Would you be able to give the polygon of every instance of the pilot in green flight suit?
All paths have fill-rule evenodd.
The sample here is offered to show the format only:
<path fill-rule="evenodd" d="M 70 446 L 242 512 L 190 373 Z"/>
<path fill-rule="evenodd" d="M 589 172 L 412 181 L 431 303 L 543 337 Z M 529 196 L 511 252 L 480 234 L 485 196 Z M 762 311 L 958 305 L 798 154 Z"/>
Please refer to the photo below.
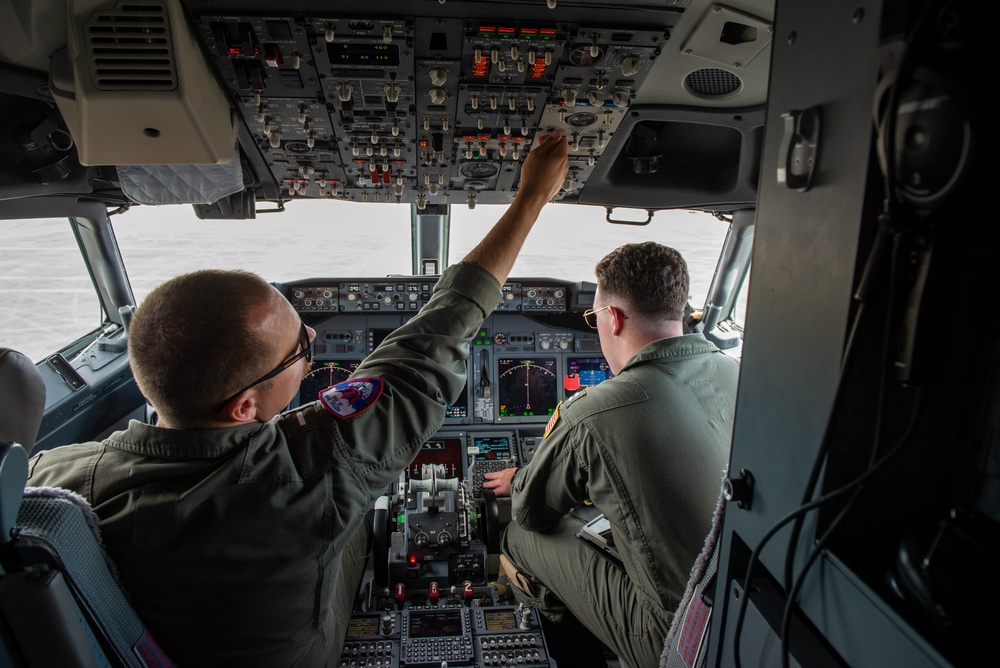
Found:
<path fill-rule="evenodd" d="M 103 441 L 63 447 L 37 454 L 31 461 L 29 485 L 67 487 L 86 498 L 96 511 L 104 540 L 138 613 L 168 656 L 181 665 L 316 666 L 337 662 L 366 556 L 366 510 L 408 464 L 444 419 L 444 411 L 464 387 L 470 340 L 501 298 L 500 288 L 540 210 L 561 187 L 567 168 L 567 141 L 556 133 L 541 141 L 522 165 L 521 189 L 506 213 L 462 264 L 447 269 L 421 313 L 391 334 L 348 380 L 321 392 L 319 400 L 287 413 L 280 412 L 298 390 L 315 332 L 301 323 L 292 306 L 261 278 L 241 272 L 197 272 L 170 280 L 151 293 L 133 319 L 129 350 L 137 383 L 160 413 L 157 426 L 135 422 Z M 270 344 L 262 359 L 237 381 L 226 376 L 241 363 L 253 365 L 246 351 L 263 341 Z M 214 320 L 230 301 L 257 293 L 229 322 Z M 176 367 L 143 365 L 144 356 L 167 355 L 178 349 Z M 200 335 L 180 314 L 200 317 L 204 350 L 185 342 L 184 337 Z M 220 376 L 224 384 L 211 400 L 196 398 Z M 188 391 L 165 397 L 161 391 L 172 381 Z M 244 347 L 225 361 L 225 348 L 235 341 Z M 271 367 L 273 371 L 247 386 L 245 382 Z M 217 403 L 241 385 L 244 389 Z"/>
<path fill-rule="evenodd" d="M 590 322 L 599 330 L 603 352 L 616 376 L 578 393 L 559 406 L 532 461 L 525 468 L 490 474 L 484 486 L 512 496 L 512 521 L 504 538 L 504 555 L 524 579 L 511 575 L 518 599 L 538 607 L 556 638 L 570 639 L 573 665 L 603 665 L 602 653 L 587 631 L 603 641 L 633 668 L 658 665 L 664 639 L 711 524 L 729 454 L 739 364 L 699 334 L 683 334 L 681 321 L 689 284 L 685 262 L 675 250 L 651 243 L 625 245 L 605 257 L 597 267 L 598 289 Z M 583 523 L 568 512 L 587 499 L 609 519 L 616 547 L 624 563 L 624 572 L 575 538 Z"/>

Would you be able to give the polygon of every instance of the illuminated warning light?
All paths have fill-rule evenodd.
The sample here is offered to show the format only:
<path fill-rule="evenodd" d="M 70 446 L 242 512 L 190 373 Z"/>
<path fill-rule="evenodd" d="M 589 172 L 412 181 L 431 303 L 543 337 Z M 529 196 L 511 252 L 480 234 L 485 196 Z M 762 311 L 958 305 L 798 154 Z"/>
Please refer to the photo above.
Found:
<path fill-rule="evenodd" d="M 426 139 L 421 139 L 419 142 L 419 147 L 421 148 L 425 148 L 429 145 Z"/>
<path fill-rule="evenodd" d="M 232 56 L 237 56 L 241 55 L 242 51 L 241 47 L 237 47 L 231 46 L 229 48 L 229 55 Z"/>
<path fill-rule="evenodd" d="M 500 135 L 496 138 L 501 141 L 505 141 L 510 140 L 510 136 L 508 135 Z"/>
<path fill-rule="evenodd" d="M 520 36 L 523 38 L 532 38 L 538 35 L 538 29 L 532 28 L 522 28 L 520 31 Z"/>
<path fill-rule="evenodd" d="M 463 138 L 461 139 L 468 141 L 474 141 L 477 139 L 476 135 L 466 135 L 461 137 Z"/>
<path fill-rule="evenodd" d="M 472 73 L 473 71 L 473 76 L 479 77 L 483 77 L 487 75 L 489 70 L 489 61 L 485 56 L 478 62 L 473 64 Z"/>
<path fill-rule="evenodd" d="M 489 35 L 493 34 L 496 30 L 496 26 L 480 26 L 478 30 L 480 34 Z"/>
<path fill-rule="evenodd" d="M 477 137 L 478 141 L 489 141 L 492 137 L 488 134 L 484 135 L 480 135 Z"/>
<path fill-rule="evenodd" d="M 532 79 L 536 79 L 543 78 L 546 70 L 546 67 L 544 57 L 537 57 L 531 67 L 529 77 Z"/>
<path fill-rule="evenodd" d="M 516 34 L 516 29 L 511 27 L 500 27 L 498 30 L 499 36 L 504 39 L 508 39 L 513 38 Z"/>
<path fill-rule="evenodd" d="M 417 561 L 417 559 L 416 555 L 409 555 L 409 556 L 408 560 L 410 565 L 416 565 Z"/>
<path fill-rule="evenodd" d="M 542 36 L 553 36 L 557 34 L 557 30 L 552 28 L 544 28 L 539 31 Z"/>
<path fill-rule="evenodd" d="M 353 162 L 359 164 L 368 164 L 368 160 L 364 159 L 354 159 Z"/>
<path fill-rule="evenodd" d="M 393 159 L 392 164 L 397 165 L 405 165 L 407 161 L 403 160 L 394 160 Z"/>

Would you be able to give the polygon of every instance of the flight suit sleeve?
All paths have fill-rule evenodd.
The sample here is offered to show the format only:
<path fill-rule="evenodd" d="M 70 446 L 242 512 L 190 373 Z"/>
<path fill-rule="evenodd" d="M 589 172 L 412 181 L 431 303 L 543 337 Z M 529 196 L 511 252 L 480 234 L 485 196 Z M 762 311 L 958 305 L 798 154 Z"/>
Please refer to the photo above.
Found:
<path fill-rule="evenodd" d="M 592 438 L 584 423 L 571 425 L 560 419 L 544 440 L 529 464 L 518 471 L 514 479 L 511 490 L 513 519 L 526 530 L 541 531 L 552 527 L 567 513 L 588 497 L 589 468 L 586 459 L 582 454 L 585 450 L 585 440 Z"/>
<path fill-rule="evenodd" d="M 430 300 L 414 318 L 393 332 L 358 368 L 349 382 L 362 379 L 373 379 L 381 383 L 377 399 L 349 418 L 332 414 L 342 450 L 338 458 L 352 466 L 356 475 L 374 490 L 382 489 L 411 462 L 421 446 L 444 421 L 446 407 L 454 403 L 465 386 L 470 342 L 502 296 L 497 279 L 479 265 L 462 263 L 449 268 L 441 277 Z"/>

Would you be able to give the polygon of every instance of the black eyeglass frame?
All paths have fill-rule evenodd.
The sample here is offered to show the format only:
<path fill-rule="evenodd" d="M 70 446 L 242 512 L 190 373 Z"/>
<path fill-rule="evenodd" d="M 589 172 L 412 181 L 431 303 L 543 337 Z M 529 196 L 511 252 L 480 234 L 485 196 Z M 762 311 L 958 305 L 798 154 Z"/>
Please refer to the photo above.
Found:
<path fill-rule="evenodd" d="M 304 322 L 300 322 L 300 332 L 298 342 L 299 350 L 281 363 L 271 371 L 230 396 L 217 407 L 216 412 L 222 411 L 229 402 L 244 392 L 262 383 L 275 377 L 292 366 L 301 359 L 305 358 L 307 363 L 311 363 L 313 358 L 312 345 L 307 328 Z"/>

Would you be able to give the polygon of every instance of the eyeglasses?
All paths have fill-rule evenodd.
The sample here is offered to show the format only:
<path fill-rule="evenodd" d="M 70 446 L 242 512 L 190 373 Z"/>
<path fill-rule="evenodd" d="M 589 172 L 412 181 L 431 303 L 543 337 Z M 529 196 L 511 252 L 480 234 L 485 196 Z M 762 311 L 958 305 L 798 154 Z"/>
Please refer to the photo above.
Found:
<path fill-rule="evenodd" d="M 598 309 L 589 309 L 582 314 L 586 324 L 591 328 L 596 330 L 598 327 L 596 314 L 608 309 L 612 307 L 609 305 Z M 618 316 L 623 320 L 629 320 L 628 316 L 619 309 L 618 312 Z"/>
<path fill-rule="evenodd" d="M 308 365 L 312 360 L 312 345 L 307 328 L 304 322 L 300 322 L 300 330 L 298 342 L 298 352 L 294 353 L 271 371 L 230 396 L 217 407 L 216 412 L 222 411 L 229 402 L 244 392 L 278 375 L 295 364 L 299 360 L 304 358 Z"/>
<path fill-rule="evenodd" d="M 589 309 L 582 314 L 586 324 L 593 329 L 597 329 L 598 325 L 596 315 L 601 312 L 610 308 L 610 305 L 609 305 L 599 309 Z"/>

